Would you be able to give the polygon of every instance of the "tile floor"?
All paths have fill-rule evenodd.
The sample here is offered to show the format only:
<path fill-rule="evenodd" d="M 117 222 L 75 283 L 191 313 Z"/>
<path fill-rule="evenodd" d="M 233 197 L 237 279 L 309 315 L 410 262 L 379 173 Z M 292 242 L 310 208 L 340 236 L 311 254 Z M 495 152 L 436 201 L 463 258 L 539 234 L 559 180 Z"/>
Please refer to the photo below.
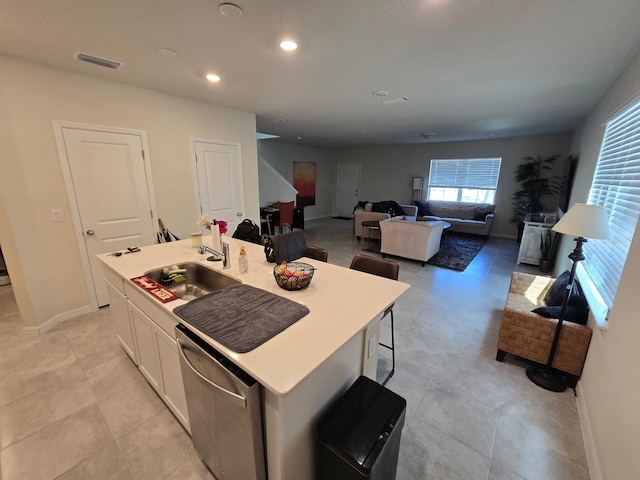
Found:
<path fill-rule="evenodd" d="M 459 273 L 401 260 L 400 278 L 413 286 L 395 305 L 397 370 L 387 386 L 407 399 L 408 404 L 397 474 L 397 480 L 447 479 L 477 480 L 581 480 L 589 477 L 576 403 L 572 390 L 559 394 L 540 389 L 525 379 L 523 363 L 510 359 L 505 363 L 495 362 L 495 347 L 500 318 L 512 270 L 532 268 L 516 266 L 517 244 L 512 240 L 492 238 L 464 273 Z M 186 434 L 116 343 L 108 308 L 66 322 L 43 336 L 23 336 L 20 319 L 10 285 L 0 287 L 0 480 L 71 479 L 212 479 L 198 458 Z M 308 221 L 306 233 L 309 242 L 329 250 L 329 263 L 348 266 L 353 255 L 360 252 L 360 244 L 351 237 L 351 221 L 332 219 Z"/>

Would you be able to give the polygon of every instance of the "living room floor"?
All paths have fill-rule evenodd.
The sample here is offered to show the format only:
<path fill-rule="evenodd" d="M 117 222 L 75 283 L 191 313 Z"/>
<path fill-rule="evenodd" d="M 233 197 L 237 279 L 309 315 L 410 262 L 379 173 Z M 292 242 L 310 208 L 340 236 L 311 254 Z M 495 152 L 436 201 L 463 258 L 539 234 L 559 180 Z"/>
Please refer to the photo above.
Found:
<path fill-rule="evenodd" d="M 495 361 L 497 333 L 512 270 L 536 272 L 536 267 L 516 264 L 518 246 L 515 240 L 492 238 L 464 272 L 456 272 L 400 259 L 400 280 L 413 285 L 395 304 L 396 373 L 386 386 L 408 400 L 397 474 L 397 480 L 447 479 L 478 480 L 590 479 L 575 398 L 572 390 L 553 394 L 530 383 L 524 374 L 525 363 L 508 356 L 505 364 Z M 213 479 L 196 455 L 190 439 L 126 356 L 115 339 L 108 308 L 66 322 L 41 336 L 22 336 L 20 318 L 10 285 L 0 287 L 0 476 L 3 480 L 26 479 Z M 309 243 L 328 249 L 330 263 L 348 267 L 354 254 L 361 253 L 361 243 L 352 238 L 352 221 L 326 218 L 307 222 L 305 234 Z M 390 354 L 382 348 L 379 377 L 383 378 Z M 382 336 L 388 335 L 388 321 L 384 319 Z"/>

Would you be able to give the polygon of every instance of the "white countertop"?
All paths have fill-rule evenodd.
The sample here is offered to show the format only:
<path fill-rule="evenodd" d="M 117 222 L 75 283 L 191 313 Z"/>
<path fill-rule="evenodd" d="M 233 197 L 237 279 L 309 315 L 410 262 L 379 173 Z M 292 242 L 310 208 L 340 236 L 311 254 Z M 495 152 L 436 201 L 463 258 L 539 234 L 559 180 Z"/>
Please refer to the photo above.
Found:
<path fill-rule="evenodd" d="M 223 240 L 230 244 L 231 269 L 222 269 L 222 262 L 209 262 L 205 259 L 211 254 L 199 255 L 189 240 L 141 247 L 141 251 L 116 257 L 101 253 L 98 258 L 136 288 L 129 279 L 141 275 L 152 269 L 190 261 L 196 261 L 233 277 L 244 283 L 290 299 L 309 307 L 310 313 L 271 339 L 249 352 L 240 354 L 230 350 L 188 324 L 184 324 L 250 374 L 264 386 L 278 395 L 284 395 L 293 388 L 385 309 L 411 286 L 406 283 L 395 281 L 306 258 L 300 259 L 317 267 L 311 283 L 306 289 L 298 291 L 286 291 L 277 286 L 272 272 L 274 264 L 266 262 L 263 247 L 224 236 Z M 241 245 L 245 246 L 249 259 L 249 274 L 240 274 L 238 268 L 238 257 Z M 163 304 L 148 294 L 149 299 L 161 306 L 173 315 L 177 322 L 183 323 L 171 310 L 187 302 L 180 299 Z M 204 243 L 210 246 L 210 237 L 204 235 Z"/>

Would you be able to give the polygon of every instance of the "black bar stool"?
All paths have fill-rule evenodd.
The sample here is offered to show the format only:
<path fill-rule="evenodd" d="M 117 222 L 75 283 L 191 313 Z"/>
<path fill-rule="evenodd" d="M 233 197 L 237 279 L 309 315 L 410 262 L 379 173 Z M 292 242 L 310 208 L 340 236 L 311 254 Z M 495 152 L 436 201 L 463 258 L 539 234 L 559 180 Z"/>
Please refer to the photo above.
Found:
<path fill-rule="evenodd" d="M 399 265 L 397 262 L 361 254 L 356 254 L 353 258 L 350 267 L 352 269 L 398 281 L 399 269 Z M 390 314 L 391 328 L 391 346 L 380 342 L 379 345 L 390 350 L 392 354 L 392 368 L 382 383 L 384 386 L 395 372 L 395 356 L 394 333 L 394 323 L 393 308 L 395 304 L 392 304 L 386 308 L 380 321 Z"/>

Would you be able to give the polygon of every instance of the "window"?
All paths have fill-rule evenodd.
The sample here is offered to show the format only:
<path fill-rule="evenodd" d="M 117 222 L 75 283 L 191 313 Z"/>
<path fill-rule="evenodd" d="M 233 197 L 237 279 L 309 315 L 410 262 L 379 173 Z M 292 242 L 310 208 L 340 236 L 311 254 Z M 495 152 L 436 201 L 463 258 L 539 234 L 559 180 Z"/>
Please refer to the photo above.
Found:
<path fill-rule="evenodd" d="M 462 202 L 485 203 L 494 203 L 501 162 L 501 158 L 469 158 L 465 159 L 431 159 L 427 196 L 427 200 L 444 200 Z"/>
<path fill-rule="evenodd" d="M 597 320 L 602 323 L 613 304 L 620 279 L 634 234 L 640 211 L 640 99 L 607 122 L 604 137 L 587 203 L 605 206 L 609 216 L 610 236 L 609 240 L 590 240 L 584 245 L 585 259 L 580 265 L 579 277 L 582 285 L 584 280 L 590 287 L 595 287 L 605 305 L 600 312 L 592 305 L 592 310 Z"/>

